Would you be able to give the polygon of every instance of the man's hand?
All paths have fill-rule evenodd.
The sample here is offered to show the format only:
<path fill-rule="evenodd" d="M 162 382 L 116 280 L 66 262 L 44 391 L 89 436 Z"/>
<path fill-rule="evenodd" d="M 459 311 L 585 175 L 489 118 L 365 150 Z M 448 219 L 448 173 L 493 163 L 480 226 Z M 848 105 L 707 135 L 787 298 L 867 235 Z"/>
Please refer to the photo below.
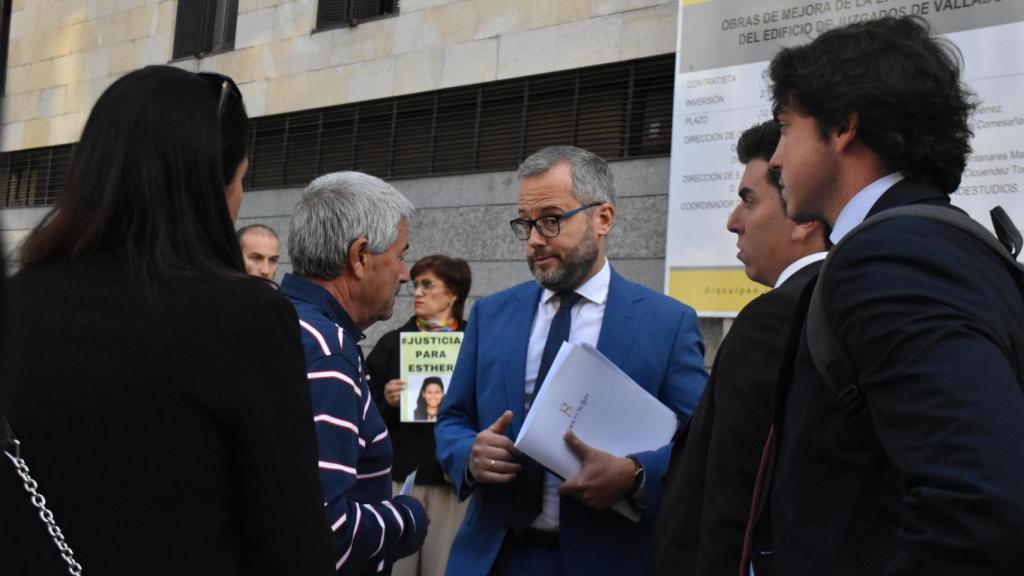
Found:
<path fill-rule="evenodd" d="M 426 517 L 428 526 L 430 525 L 431 519 L 428 507 L 427 500 L 427 494 L 428 493 L 424 492 L 418 495 L 414 494 L 410 495 L 419 503 L 423 510 Z"/>
<path fill-rule="evenodd" d="M 384 399 L 391 407 L 398 407 L 400 403 L 401 393 L 405 390 L 406 386 L 402 380 L 398 379 L 394 379 L 387 382 L 384 387 Z"/>
<path fill-rule="evenodd" d="M 631 490 L 634 482 L 635 467 L 631 459 L 618 457 L 591 447 L 575 436 L 571 431 L 565 435 L 565 440 L 569 447 L 581 459 L 581 469 L 577 474 L 560 485 L 557 491 L 564 496 L 570 496 L 597 510 L 606 509 L 618 501 Z"/>
<path fill-rule="evenodd" d="M 471 449 L 468 467 L 471 481 L 484 484 L 499 484 L 511 482 L 516 476 L 521 466 L 513 461 L 518 452 L 515 448 L 513 442 L 503 434 L 512 423 L 513 414 L 511 410 L 506 410 L 503 415 L 488 428 L 478 433 Z"/>

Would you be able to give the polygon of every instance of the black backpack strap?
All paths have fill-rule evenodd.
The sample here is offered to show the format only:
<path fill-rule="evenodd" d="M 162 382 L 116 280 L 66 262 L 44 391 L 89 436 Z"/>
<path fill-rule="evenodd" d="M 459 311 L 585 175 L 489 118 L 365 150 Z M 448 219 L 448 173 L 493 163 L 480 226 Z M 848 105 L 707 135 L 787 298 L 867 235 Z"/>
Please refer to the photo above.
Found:
<path fill-rule="evenodd" d="M 1024 238 L 1002 207 L 996 206 L 990 211 L 990 215 L 996 235 L 999 240 L 1013 257 L 1016 258 L 1024 247 Z"/>
<path fill-rule="evenodd" d="M 855 419 L 864 412 L 865 405 L 858 383 L 857 372 L 828 322 L 825 312 L 822 293 L 829 264 L 836 253 L 852 238 L 865 229 L 898 217 L 918 217 L 940 222 L 960 230 L 974 237 L 987 246 L 1011 268 L 1019 285 L 1024 279 L 1024 267 L 1016 261 L 1009 248 L 981 225 L 959 210 L 941 206 L 924 204 L 917 204 L 885 210 L 867 219 L 846 234 L 840 242 L 832 248 L 821 269 L 809 306 L 806 320 L 808 345 L 812 361 L 822 380 L 833 393 L 840 408 L 848 418 Z M 994 209 L 992 215 L 997 228 L 1005 227 L 1009 219 L 1000 209 L 1001 215 Z"/>

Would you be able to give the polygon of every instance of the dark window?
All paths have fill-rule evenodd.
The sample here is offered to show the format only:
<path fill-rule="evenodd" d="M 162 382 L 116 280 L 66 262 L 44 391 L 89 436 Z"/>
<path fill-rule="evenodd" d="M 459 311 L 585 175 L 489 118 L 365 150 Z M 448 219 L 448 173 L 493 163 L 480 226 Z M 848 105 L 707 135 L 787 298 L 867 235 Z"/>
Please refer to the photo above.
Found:
<path fill-rule="evenodd" d="M 10 23 L 12 8 L 12 0 L 0 0 L 0 96 L 5 92 L 6 69 L 9 39 Z"/>
<path fill-rule="evenodd" d="M 367 20 L 396 15 L 398 13 L 400 0 L 319 0 L 318 7 L 316 29 L 321 30 L 333 28 L 353 26 Z"/>
<path fill-rule="evenodd" d="M 234 45 L 238 5 L 238 0 L 179 0 L 178 5 L 172 58 L 176 59 L 190 57 L 201 57 L 208 54 L 233 49 Z"/>
<path fill-rule="evenodd" d="M 3 207 L 25 207 L 50 205 L 54 203 L 64 184 L 66 173 L 69 166 L 72 150 L 72 145 L 61 145 L 0 154 L 0 197 Z"/>
<path fill-rule="evenodd" d="M 320 174 L 344 170 L 360 170 L 386 179 L 515 169 L 527 155 L 547 145 L 566 144 L 587 148 L 608 160 L 668 155 L 671 146 L 674 54 L 651 58 L 384 99 L 253 118 L 251 122 L 250 163 L 245 189 L 299 188 Z M 62 186 L 71 146 L 59 146 L 0 154 L 0 201 L 4 207 L 51 204 Z"/>

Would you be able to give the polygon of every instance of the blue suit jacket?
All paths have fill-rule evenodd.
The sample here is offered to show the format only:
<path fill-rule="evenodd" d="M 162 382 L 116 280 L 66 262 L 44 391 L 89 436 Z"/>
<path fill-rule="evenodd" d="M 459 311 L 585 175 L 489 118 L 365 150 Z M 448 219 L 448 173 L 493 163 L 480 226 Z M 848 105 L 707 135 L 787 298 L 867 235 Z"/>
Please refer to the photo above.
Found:
<path fill-rule="evenodd" d="M 477 301 L 470 318 L 456 368 L 435 429 L 438 459 L 460 495 L 470 492 L 463 485 L 465 467 L 475 436 L 510 408 L 515 416 L 507 435 L 514 440 L 524 420 L 525 368 L 529 336 L 542 289 L 536 282 L 529 282 Z M 627 280 L 612 270 L 607 303 L 597 348 L 649 392 L 675 411 L 683 422 L 692 413 L 700 397 L 707 376 L 703 364 L 703 346 L 692 308 Z M 617 574 L 641 573 L 647 570 L 653 520 L 660 499 L 661 481 L 669 459 L 670 446 L 636 455 L 646 469 L 645 496 L 647 518 L 635 524 L 613 511 L 595 511 L 568 497 L 560 500 L 561 559 L 564 574 L 603 573 Z M 451 552 L 446 573 L 451 576 L 487 574 L 505 538 L 507 513 L 512 501 L 510 485 L 481 485 L 472 491 L 472 500 Z"/>

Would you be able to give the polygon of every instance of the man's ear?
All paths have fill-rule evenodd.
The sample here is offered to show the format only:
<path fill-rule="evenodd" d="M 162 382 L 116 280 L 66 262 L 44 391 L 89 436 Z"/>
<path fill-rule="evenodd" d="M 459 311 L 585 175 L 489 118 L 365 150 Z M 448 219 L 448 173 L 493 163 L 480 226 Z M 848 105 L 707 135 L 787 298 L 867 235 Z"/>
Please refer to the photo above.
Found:
<path fill-rule="evenodd" d="M 847 117 L 843 125 L 836 129 L 832 135 L 833 142 L 837 151 L 844 151 L 856 140 L 859 128 L 859 115 L 856 113 L 850 113 Z"/>
<path fill-rule="evenodd" d="M 365 237 L 360 237 L 349 246 L 346 264 L 353 278 L 359 279 L 363 279 L 366 275 L 368 271 L 368 239 Z"/>
<path fill-rule="evenodd" d="M 820 239 L 822 245 L 821 250 L 825 250 L 825 226 L 819 221 L 812 221 L 801 223 L 793 223 L 789 239 L 795 243 L 805 243 L 814 241 Z"/>
<path fill-rule="evenodd" d="M 607 202 L 595 208 L 594 224 L 596 232 L 598 236 L 605 236 L 609 234 L 614 225 L 615 217 L 615 208 L 613 204 Z"/>

